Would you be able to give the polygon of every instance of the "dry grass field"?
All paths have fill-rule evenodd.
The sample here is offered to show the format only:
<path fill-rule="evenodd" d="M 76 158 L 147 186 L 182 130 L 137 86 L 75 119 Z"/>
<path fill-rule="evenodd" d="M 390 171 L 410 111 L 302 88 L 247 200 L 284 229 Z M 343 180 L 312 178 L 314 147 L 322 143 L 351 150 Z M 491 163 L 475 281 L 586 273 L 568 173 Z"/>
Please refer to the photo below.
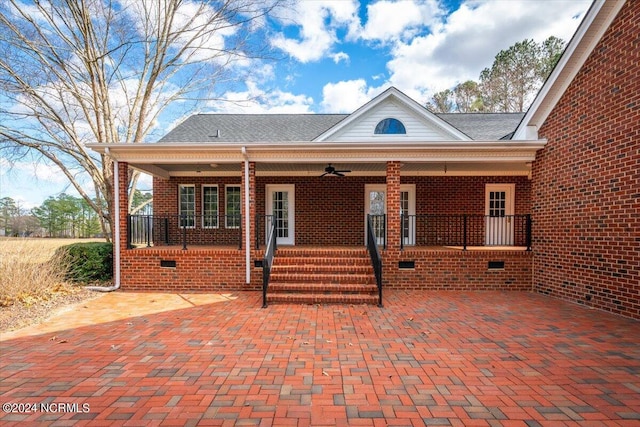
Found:
<path fill-rule="evenodd" d="M 72 302 L 89 296 L 88 291 L 84 291 L 81 286 L 74 286 L 64 280 L 64 267 L 54 253 L 60 247 L 74 243 L 100 240 L 20 238 L 0 238 L 0 330 L 13 329 L 25 325 L 30 319 L 34 321 L 45 316 L 51 309 L 68 301 Z"/>

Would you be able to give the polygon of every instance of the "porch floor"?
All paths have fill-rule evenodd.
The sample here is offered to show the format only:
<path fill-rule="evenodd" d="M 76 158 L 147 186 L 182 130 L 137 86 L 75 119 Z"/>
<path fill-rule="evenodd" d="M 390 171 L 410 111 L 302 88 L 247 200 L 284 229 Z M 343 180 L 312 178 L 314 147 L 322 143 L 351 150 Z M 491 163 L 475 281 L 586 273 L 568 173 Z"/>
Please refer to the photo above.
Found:
<path fill-rule="evenodd" d="M 313 426 L 573 426 L 578 425 L 633 426 L 640 420 L 640 322 L 532 293 L 516 292 L 409 292 L 389 290 L 383 308 L 360 305 L 276 305 L 260 310 L 260 292 L 241 292 L 204 299 L 202 295 L 113 292 L 59 313 L 39 326 L 0 335 L 0 402 L 10 404 L 0 416 L 0 423 L 7 426 L 38 423 L 68 425 L 210 425 Z M 29 412 L 25 408 L 35 403 L 64 404 L 65 410 L 37 408 Z"/>

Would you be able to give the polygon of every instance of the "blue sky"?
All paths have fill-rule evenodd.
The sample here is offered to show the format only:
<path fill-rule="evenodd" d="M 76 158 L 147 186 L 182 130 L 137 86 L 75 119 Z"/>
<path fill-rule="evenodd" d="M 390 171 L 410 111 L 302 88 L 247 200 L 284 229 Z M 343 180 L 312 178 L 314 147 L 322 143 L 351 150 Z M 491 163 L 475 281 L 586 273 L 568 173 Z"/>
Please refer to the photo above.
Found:
<path fill-rule="evenodd" d="M 252 64 L 252 73 L 232 88 L 222 88 L 217 98 L 244 102 L 205 101 L 197 109 L 186 113 L 211 112 L 350 113 L 392 84 L 421 103 L 425 103 L 433 93 L 449 88 L 469 79 L 477 80 L 482 69 L 492 64 L 495 53 L 529 37 L 539 42 L 553 35 L 569 41 L 590 5 L 591 0 L 403 0 L 399 1 L 299 0 L 278 19 L 270 22 L 270 43 L 282 58 L 278 61 Z M 53 166 L 27 158 L 15 163 L 9 168 L 6 159 L 0 159 L 0 197 L 11 197 L 24 208 L 38 207 L 47 197 L 65 193 L 77 195 L 61 173 Z M 156 140 L 185 117 L 182 110 L 178 116 L 169 110 L 157 124 L 149 140 Z M 149 180 L 144 180 L 141 187 L 150 186 Z"/>

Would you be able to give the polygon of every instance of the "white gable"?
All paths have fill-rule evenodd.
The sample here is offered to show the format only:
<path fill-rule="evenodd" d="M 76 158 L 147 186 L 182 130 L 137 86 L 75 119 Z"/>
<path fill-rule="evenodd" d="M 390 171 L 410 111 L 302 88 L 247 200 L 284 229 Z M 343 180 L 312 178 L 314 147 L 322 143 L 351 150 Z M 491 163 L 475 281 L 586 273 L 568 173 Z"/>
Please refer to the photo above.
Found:
<path fill-rule="evenodd" d="M 382 94 L 359 109 L 334 127 L 318 137 L 315 141 L 332 142 L 389 142 L 395 140 L 405 142 L 466 140 L 471 139 L 439 118 L 411 99 L 394 88 L 390 88 Z M 403 124 L 406 130 L 406 134 L 374 134 L 377 123 L 388 118 L 398 119 Z"/>

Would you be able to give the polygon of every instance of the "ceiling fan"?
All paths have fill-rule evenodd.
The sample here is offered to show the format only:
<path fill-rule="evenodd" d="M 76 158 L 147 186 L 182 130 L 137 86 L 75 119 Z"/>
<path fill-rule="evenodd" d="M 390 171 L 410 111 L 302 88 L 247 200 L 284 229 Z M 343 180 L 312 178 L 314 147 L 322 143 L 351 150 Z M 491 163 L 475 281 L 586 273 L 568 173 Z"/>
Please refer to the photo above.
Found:
<path fill-rule="evenodd" d="M 337 170 L 329 163 L 327 167 L 326 166 L 324 170 L 325 172 L 320 176 L 323 177 L 329 175 L 339 176 L 340 177 L 344 177 L 345 175 L 343 174 L 351 172 L 351 170 Z"/>

